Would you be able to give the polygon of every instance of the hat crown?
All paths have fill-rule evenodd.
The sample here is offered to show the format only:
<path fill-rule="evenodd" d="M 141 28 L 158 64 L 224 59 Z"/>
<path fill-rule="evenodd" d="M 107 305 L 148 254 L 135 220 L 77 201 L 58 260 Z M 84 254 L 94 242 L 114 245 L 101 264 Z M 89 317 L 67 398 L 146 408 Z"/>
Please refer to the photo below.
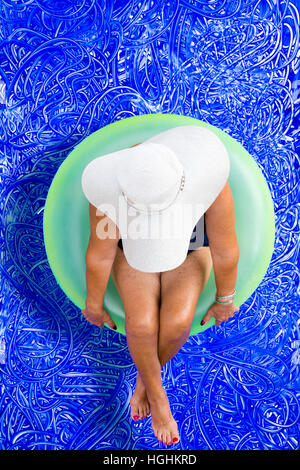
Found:
<path fill-rule="evenodd" d="M 143 143 L 130 149 L 126 154 L 126 158 L 122 159 L 118 168 L 117 177 L 120 186 L 127 200 L 138 209 L 139 205 L 150 209 L 154 204 L 157 209 L 171 202 L 174 198 L 180 187 L 181 179 L 183 172 L 183 167 L 174 152 L 165 145 L 154 143 Z"/>

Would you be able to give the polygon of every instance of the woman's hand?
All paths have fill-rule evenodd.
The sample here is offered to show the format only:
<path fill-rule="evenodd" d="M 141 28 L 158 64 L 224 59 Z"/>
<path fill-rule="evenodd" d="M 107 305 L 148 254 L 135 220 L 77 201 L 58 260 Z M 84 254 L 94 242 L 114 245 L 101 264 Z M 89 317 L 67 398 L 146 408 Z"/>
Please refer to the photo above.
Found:
<path fill-rule="evenodd" d="M 81 310 L 82 313 L 89 322 L 102 328 L 104 327 L 104 322 L 108 324 L 111 328 L 116 330 L 117 328 L 116 324 L 113 321 L 108 313 L 103 307 L 99 309 L 95 309 L 91 310 L 86 307 L 84 310 Z"/>
<path fill-rule="evenodd" d="M 214 302 L 208 310 L 201 322 L 201 326 L 205 324 L 209 321 L 211 317 L 214 317 L 216 321 L 216 326 L 220 326 L 220 323 L 223 322 L 227 321 L 229 318 L 234 316 L 235 312 L 239 312 L 239 307 L 235 307 L 234 303 L 225 304 L 223 305 L 216 302 Z"/>

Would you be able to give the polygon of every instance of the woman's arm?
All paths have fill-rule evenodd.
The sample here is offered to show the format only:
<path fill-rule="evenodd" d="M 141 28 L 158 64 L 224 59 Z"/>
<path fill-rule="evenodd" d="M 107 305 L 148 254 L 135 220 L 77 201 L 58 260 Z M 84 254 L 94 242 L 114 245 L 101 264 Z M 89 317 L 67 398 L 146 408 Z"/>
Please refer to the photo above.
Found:
<path fill-rule="evenodd" d="M 88 246 L 85 257 L 86 265 L 86 284 L 87 288 L 86 305 L 87 313 L 83 311 L 86 315 L 87 319 L 93 323 L 103 326 L 103 321 L 107 321 L 111 327 L 112 322 L 109 322 L 110 316 L 104 311 L 103 306 L 104 297 L 108 282 L 113 262 L 115 257 L 119 236 L 119 231 L 116 225 L 104 214 L 100 211 L 97 211 L 96 207 L 89 203 L 90 228 L 91 230 Z M 101 227 L 106 221 L 109 225 L 113 238 L 101 238 Z M 103 311 L 105 319 L 103 317 Z"/>
<path fill-rule="evenodd" d="M 207 235 L 209 240 L 209 245 L 211 252 L 217 290 L 216 296 L 225 296 L 233 293 L 235 287 L 237 275 L 237 268 L 239 257 L 239 248 L 235 228 L 235 224 L 234 201 L 228 181 L 216 199 L 206 212 L 205 217 Z"/>
<path fill-rule="evenodd" d="M 234 292 L 236 282 L 239 256 L 239 248 L 235 228 L 235 224 L 234 201 L 228 181 L 216 199 L 206 212 L 205 215 L 206 229 L 210 247 L 217 290 L 216 296 L 228 296 Z M 215 316 L 218 325 L 234 313 L 233 310 L 239 310 L 234 304 L 222 305 L 215 303 L 213 311 L 209 312 L 203 318 L 205 324 L 211 316 Z"/>

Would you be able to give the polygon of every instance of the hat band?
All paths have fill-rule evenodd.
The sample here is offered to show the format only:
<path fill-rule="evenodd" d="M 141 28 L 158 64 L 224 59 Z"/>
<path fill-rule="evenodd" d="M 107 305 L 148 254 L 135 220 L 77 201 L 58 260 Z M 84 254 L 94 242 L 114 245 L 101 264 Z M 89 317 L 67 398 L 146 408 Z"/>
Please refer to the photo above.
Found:
<path fill-rule="evenodd" d="M 183 191 L 185 183 L 185 176 L 184 169 L 181 178 L 180 185 L 174 197 L 171 201 L 166 203 L 167 204 L 162 207 L 161 205 L 159 209 L 147 209 L 141 208 L 135 205 L 135 203 L 129 199 L 123 191 L 122 192 L 123 195 L 128 205 L 136 210 L 136 211 L 144 213 L 152 213 L 161 212 L 165 210 L 173 204 L 181 191 Z"/>

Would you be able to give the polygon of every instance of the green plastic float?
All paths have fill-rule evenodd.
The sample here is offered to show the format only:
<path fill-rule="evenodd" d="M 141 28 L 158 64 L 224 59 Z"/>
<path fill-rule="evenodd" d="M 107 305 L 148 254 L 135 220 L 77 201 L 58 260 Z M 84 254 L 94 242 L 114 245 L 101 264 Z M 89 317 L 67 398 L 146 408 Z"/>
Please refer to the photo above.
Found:
<path fill-rule="evenodd" d="M 85 255 L 88 244 L 90 232 L 88 202 L 83 193 L 81 185 L 81 174 L 88 163 L 99 156 L 126 148 L 143 141 L 167 129 L 184 125 L 199 125 L 210 129 L 220 138 L 227 148 L 230 158 L 230 173 L 228 181 L 233 194 L 235 209 L 235 225 L 240 251 L 236 289 L 235 305 L 239 306 L 248 299 L 263 279 L 269 265 L 273 251 L 275 235 L 274 210 L 272 200 L 267 183 L 259 167 L 242 145 L 223 131 L 209 124 L 190 117 L 172 114 L 148 114 L 130 117 L 110 124 L 92 134 L 75 147 L 59 168 L 49 189 L 44 210 L 43 228 L 46 252 L 50 266 L 59 285 L 72 302 L 81 309 L 85 308 L 86 289 L 85 270 Z M 216 323 L 213 317 L 204 327 L 199 324 L 215 298 L 216 288 L 213 268 L 209 279 L 199 299 L 190 335 L 195 335 Z M 104 300 L 104 306 L 118 327 L 117 331 L 125 335 L 125 323 L 123 303 L 110 276 Z"/>

